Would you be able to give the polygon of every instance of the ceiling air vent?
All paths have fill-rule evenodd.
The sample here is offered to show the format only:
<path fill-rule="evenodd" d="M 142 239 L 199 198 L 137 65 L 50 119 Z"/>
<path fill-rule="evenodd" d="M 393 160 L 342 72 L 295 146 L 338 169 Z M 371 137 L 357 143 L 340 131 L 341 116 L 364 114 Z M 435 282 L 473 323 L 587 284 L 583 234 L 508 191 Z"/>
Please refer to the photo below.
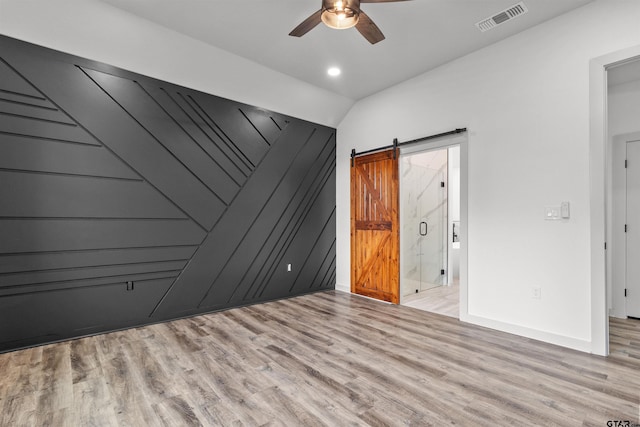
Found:
<path fill-rule="evenodd" d="M 496 27 L 502 24 L 507 21 L 524 14 L 529 11 L 522 1 L 521 2 L 509 8 L 508 8 L 493 16 L 483 20 L 475 24 L 478 29 L 483 32 L 487 31 Z"/>

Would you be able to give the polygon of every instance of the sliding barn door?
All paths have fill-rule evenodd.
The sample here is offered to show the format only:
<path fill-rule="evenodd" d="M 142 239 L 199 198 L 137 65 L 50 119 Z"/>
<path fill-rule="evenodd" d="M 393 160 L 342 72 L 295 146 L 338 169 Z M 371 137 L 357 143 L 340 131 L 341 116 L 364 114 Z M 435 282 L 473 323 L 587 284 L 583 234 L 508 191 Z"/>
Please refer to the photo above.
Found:
<path fill-rule="evenodd" d="M 399 303 L 399 231 L 398 162 L 392 150 L 355 158 L 351 171 L 351 292 L 394 303 Z"/>

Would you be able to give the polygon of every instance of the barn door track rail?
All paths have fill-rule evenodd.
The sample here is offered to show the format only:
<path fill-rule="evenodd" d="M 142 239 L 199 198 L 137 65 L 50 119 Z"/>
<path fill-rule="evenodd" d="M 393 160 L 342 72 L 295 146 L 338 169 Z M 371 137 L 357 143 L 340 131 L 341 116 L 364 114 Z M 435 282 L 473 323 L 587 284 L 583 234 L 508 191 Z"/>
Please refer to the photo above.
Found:
<path fill-rule="evenodd" d="M 351 167 L 353 167 L 355 158 L 357 156 L 368 154 L 375 152 L 393 149 L 394 159 L 395 159 L 397 155 L 397 151 L 398 147 L 421 142 L 446 136 L 458 134 L 468 131 L 466 128 L 459 128 L 454 130 L 442 133 L 432 135 L 424 137 L 403 142 L 398 142 L 397 138 L 393 139 L 393 144 L 368 150 L 360 152 L 358 152 L 354 149 L 351 150 Z"/>

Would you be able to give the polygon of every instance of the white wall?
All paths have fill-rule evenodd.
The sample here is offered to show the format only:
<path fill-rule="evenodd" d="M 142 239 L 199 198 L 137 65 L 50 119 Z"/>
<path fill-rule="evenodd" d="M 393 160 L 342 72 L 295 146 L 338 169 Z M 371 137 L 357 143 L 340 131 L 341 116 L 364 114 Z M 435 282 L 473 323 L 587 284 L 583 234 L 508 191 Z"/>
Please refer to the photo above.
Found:
<path fill-rule="evenodd" d="M 96 0 L 0 0 L 0 33 L 4 35 L 112 65 L 131 71 L 230 99 L 333 127 L 337 125 L 354 101 L 272 70 L 253 62 L 172 31 Z"/>
<path fill-rule="evenodd" d="M 609 86 L 608 91 L 608 130 L 610 137 L 640 131 L 640 76 L 638 76 L 638 80 L 623 84 Z"/>
<path fill-rule="evenodd" d="M 358 102 L 349 112 L 338 128 L 337 175 L 337 288 L 344 289 L 349 287 L 349 152 L 353 147 L 359 151 L 390 143 L 396 136 L 401 141 L 462 127 L 469 128 L 468 155 L 468 312 L 461 306 L 461 318 L 465 320 L 586 351 L 591 351 L 591 270 L 589 152 L 590 131 L 589 86 L 589 60 L 611 52 L 640 44 L 640 1 L 600 0 Z M 559 205 L 562 200 L 571 202 L 571 219 L 567 221 L 544 221 L 543 206 Z M 531 287 L 542 287 L 541 299 L 531 298 Z"/>

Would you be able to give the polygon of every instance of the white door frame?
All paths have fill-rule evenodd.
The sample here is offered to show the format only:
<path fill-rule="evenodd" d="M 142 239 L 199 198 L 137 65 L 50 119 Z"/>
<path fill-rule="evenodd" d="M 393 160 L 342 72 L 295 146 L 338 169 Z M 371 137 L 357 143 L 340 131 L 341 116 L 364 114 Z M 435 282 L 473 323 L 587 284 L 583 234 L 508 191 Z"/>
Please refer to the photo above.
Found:
<path fill-rule="evenodd" d="M 608 135 L 607 128 L 607 68 L 640 58 L 640 46 L 635 46 L 592 59 L 590 63 L 590 136 L 589 152 L 590 206 L 590 250 L 591 266 L 590 277 L 591 299 L 591 353 L 605 356 L 609 354 L 609 333 L 606 262 L 605 249 L 607 223 L 608 195 L 606 189 L 610 181 L 606 175 L 608 159 L 606 153 Z"/>

